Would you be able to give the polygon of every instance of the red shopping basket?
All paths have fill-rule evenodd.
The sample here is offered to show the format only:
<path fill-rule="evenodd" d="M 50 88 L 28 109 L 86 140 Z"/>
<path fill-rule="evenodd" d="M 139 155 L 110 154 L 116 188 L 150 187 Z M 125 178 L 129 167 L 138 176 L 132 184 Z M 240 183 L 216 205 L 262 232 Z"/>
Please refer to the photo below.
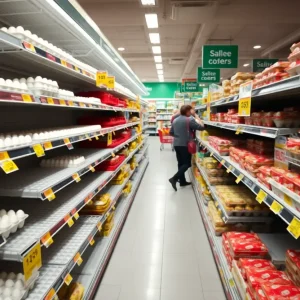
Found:
<path fill-rule="evenodd" d="M 173 144 L 174 138 L 170 135 L 169 134 L 169 129 L 167 128 L 161 128 L 163 129 L 159 129 L 158 132 L 160 140 L 161 145 L 160 146 L 160 150 L 163 150 L 164 148 L 164 144 L 171 144 L 172 151 L 174 151 Z"/>

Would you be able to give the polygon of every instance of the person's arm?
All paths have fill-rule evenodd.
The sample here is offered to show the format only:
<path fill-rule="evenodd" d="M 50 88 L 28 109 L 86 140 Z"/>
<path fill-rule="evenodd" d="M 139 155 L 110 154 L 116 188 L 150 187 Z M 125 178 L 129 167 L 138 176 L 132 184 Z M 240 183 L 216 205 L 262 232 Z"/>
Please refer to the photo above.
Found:
<path fill-rule="evenodd" d="M 195 110 L 192 110 L 192 115 L 195 119 L 197 123 L 203 127 L 204 127 L 204 124 L 200 118 L 196 113 Z"/>
<path fill-rule="evenodd" d="M 200 121 L 200 123 L 197 122 L 199 122 L 198 120 L 193 118 L 192 116 L 190 119 L 190 129 L 193 130 L 204 130 L 204 125 L 200 118 L 198 117 Z"/>
<path fill-rule="evenodd" d="M 170 135 L 174 137 L 174 130 L 173 123 L 170 130 Z"/>

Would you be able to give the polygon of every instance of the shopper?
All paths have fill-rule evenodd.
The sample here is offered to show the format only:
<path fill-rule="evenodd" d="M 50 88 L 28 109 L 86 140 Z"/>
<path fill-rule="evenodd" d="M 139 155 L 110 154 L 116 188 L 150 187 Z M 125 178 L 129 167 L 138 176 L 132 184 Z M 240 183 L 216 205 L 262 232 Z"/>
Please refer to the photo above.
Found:
<path fill-rule="evenodd" d="M 191 166 L 191 155 L 188 149 L 188 143 L 194 138 L 194 134 L 195 130 L 204 130 L 204 124 L 196 113 L 190 105 L 183 105 L 180 110 L 180 115 L 173 121 L 170 133 L 174 138 L 174 147 L 178 163 L 178 171 L 172 178 L 168 179 L 175 191 L 177 191 L 176 185 L 179 180 L 180 186 L 186 186 L 192 184 L 186 181 L 185 173 Z"/>
<path fill-rule="evenodd" d="M 176 119 L 180 114 L 180 110 L 179 109 L 175 109 L 173 112 L 173 114 L 171 118 L 171 125 L 173 123 L 174 119 Z"/>

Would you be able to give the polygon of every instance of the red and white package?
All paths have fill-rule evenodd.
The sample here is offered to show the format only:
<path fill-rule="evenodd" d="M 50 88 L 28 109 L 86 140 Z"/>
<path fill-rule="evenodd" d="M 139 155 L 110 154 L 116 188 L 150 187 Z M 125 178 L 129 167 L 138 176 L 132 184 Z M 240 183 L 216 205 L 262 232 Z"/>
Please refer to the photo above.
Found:
<path fill-rule="evenodd" d="M 253 239 L 260 240 L 259 236 L 257 234 L 253 233 L 237 232 L 231 231 L 226 233 L 226 239 L 230 240 L 231 239 L 243 239 L 245 241 L 251 239 L 251 240 Z"/>
<path fill-rule="evenodd" d="M 238 264 L 239 266 L 242 274 L 245 279 L 246 279 L 246 270 L 249 268 L 254 268 L 262 270 L 276 270 L 275 266 L 269 260 L 263 259 L 258 259 L 240 258 Z"/>
<path fill-rule="evenodd" d="M 293 284 L 286 274 L 282 271 L 274 270 L 262 270 L 254 268 L 248 268 L 246 271 L 248 286 L 253 290 L 257 287 L 264 283 L 266 284 L 287 285 L 293 285 Z"/>
<path fill-rule="evenodd" d="M 263 290 L 259 285 L 258 287 L 257 287 L 253 290 L 255 290 L 255 296 L 256 296 L 255 300 L 268 300 L 268 299 L 265 294 Z"/>
<path fill-rule="evenodd" d="M 238 239 L 240 240 L 229 240 L 229 251 L 233 258 L 238 259 L 236 258 L 248 257 L 265 258 L 268 254 L 268 250 L 266 246 L 260 241 L 258 240 L 250 241 L 246 241 L 242 239 Z"/>
<path fill-rule="evenodd" d="M 268 300 L 300 300 L 300 288 L 296 286 L 292 285 L 287 285 L 271 284 L 273 285 L 266 284 L 262 284 L 261 287 Z"/>

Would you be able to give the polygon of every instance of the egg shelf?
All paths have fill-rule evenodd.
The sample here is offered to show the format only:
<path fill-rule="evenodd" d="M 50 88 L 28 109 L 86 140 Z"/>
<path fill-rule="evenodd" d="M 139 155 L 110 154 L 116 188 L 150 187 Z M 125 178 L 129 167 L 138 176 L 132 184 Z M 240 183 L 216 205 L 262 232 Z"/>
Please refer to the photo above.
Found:
<path fill-rule="evenodd" d="M 285 222 L 293 227 L 293 224 L 300 222 L 300 213 L 295 209 L 287 204 L 284 200 L 279 197 L 247 172 L 247 171 L 243 169 L 237 164 L 230 159 L 230 157 L 225 156 L 221 156 L 215 149 L 210 146 L 208 142 L 199 140 L 197 137 L 198 142 L 206 149 L 226 168 L 234 175 L 238 178 L 240 178 L 240 182 L 244 183 L 256 196 L 257 194 L 256 200 L 262 203 L 263 202 L 269 207 L 279 204 L 283 208 L 277 212 L 272 211 L 281 218 Z M 292 233 L 293 229 L 288 226 L 287 229 L 293 237 L 298 238 L 300 234 L 300 232 Z"/>
<path fill-rule="evenodd" d="M 208 216 L 207 208 L 204 204 L 204 200 L 202 196 L 199 192 L 198 184 L 193 174 L 190 169 L 190 176 L 192 184 L 196 197 L 197 202 L 202 219 L 211 248 L 214 258 L 227 298 L 231 300 L 241 300 L 241 298 L 238 291 L 234 280 L 227 264 L 227 262 L 222 250 L 222 237 L 216 236 L 213 228 Z"/>
<path fill-rule="evenodd" d="M 274 219 L 269 217 L 263 216 L 236 216 L 228 215 L 228 214 L 225 209 L 222 202 L 219 198 L 216 192 L 216 188 L 210 184 L 206 173 L 200 165 L 201 164 L 197 163 L 196 164 L 206 183 L 209 188 L 209 189 L 214 200 L 216 202 L 222 213 L 222 220 L 227 224 L 236 224 L 241 222 L 244 223 L 271 223 Z"/>
<path fill-rule="evenodd" d="M 2 260 L 22 261 L 25 252 L 38 241 L 46 247 L 50 246 L 50 240 L 67 224 L 74 219 L 78 219 L 78 212 L 100 192 L 105 193 L 107 189 L 111 188 L 106 186 L 115 176 L 119 171 L 139 150 L 144 143 L 144 140 L 122 163 L 115 171 L 111 171 L 99 172 L 91 174 L 72 188 L 63 190 L 55 200 L 45 205 L 41 202 L 37 203 L 33 203 L 29 201 L 24 204 L 24 199 L 14 199 L 13 203 L 10 199 L 2 199 L 1 202 L 4 208 L 13 208 L 18 209 L 22 206 L 31 216 L 23 230 L 10 237 L 6 245 L 0 248 L 0 256 Z M 131 174 L 124 184 L 129 180 Z M 36 214 L 37 210 L 40 213 Z"/>
<path fill-rule="evenodd" d="M 252 91 L 251 101 L 262 101 L 262 97 L 267 98 L 271 101 L 274 101 L 274 97 L 275 97 L 287 94 L 288 95 L 295 95 L 299 93 L 300 87 L 300 76 L 298 75 L 280 81 L 275 83 L 272 83 L 268 85 L 254 89 Z M 235 95 L 229 97 L 223 98 L 219 100 L 213 101 L 211 103 L 211 107 L 223 106 L 227 106 L 238 105 L 239 99 L 239 95 Z M 197 109 L 206 109 L 207 104 L 203 104 L 195 107 Z"/>
<path fill-rule="evenodd" d="M 27 70 L 38 70 L 39 74 L 38 75 L 48 76 L 68 85 L 75 89 L 78 87 L 106 91 L 113 94 L 118 97 L 123 98 L 128 98 L 133 101 L 137 100 L 136 96 L 123 90 L 119 84 L 115 83 L 115 89 L 109 89 L 102 87 L 98 88 L 96 85 L 96 75 L 89 71 L 83 69 L 44 50 L 28 42 L 23 41 L 7 33 L 0 31 L 0 48 L 4 50 L 3 52 L 6 59 L 1 61 L 15 70 L 19 70 L 24 72 Z"/>
<path fill-rule="evenodd" d="M 41 140 L 37 140 L 25 146 L 23 145 L 10 147 L 0 148 L 0 163 L 10 159 L 15 160 L 31 155 L 35 155 L 36 153 L 34 150 L 33 146 L 38 145 L 43 145 L 44 151 L 48 151 L 57 148 L 65 146 L 70 147 L 69 145 L 72 144 L 89 139 L 95 138 L 108 133 L 113 132 L 131 127 L 140 124 L 139 122 L 132 122 L 134 123 L 129 123 L 112 127 L 101 128 L 101 130 L 84 131 L 80 134 L 73 135 L 69 135 L 59 138 Z M 4 155 L 6 151 L 8 156 Z M 68 138 L 70 140 L 64 140 Z M 112 148 L 111 151 L 115 151 Z M 1 159 L 2 157 L 5 159 Z"/>
<path fill-rule="evenodd" d="M 71 153 L 75 155 L 77 154 L 85 157 L 85 162 L 74 168 L 44 168 L 40 167 L 30 168 L 14 173 L 13 176 L 14 180 L 11 180 L 10 176 L 3 176 L 0 183 L 0 196 L 30 198 L 38 198 L 43 200 L 47 199 L 50 201 L 55 198 L 55 194 L 70 184 L 76 182 L 74 176 L 82 177 L 85 174 L 92 171 L 93 172 L 95 167 L 105 160 L 112 156 L 113 153 L 118 151 L 137 138 L 141 134 L 139 133 L 113 149 L 76 149 Z"/>
<path fill-rule="evenodd" d="M 236 131 L 236 134 L 245 133 L 271 138 L 275 138 L 279 136 L 281 136 L 293 134 L 298 132 L 300 128 L 287 128 L 265 127 L 259 126 L 240 124 L 235 124 L 222 122 L 202 121 L 207 125 L 212 126 L 220 128 L 229 130 Z"/>
<path fill-rule="evenodd" d="M 125 198 L 119 201 L 124 185 L 120 186 L 116 185 L 111 187 L 109 192 L 114 200 L 110 208 L 107 213 L 101 216 L 81 216 L 81 221 L 76 224 L 65 235 L 60 235 L 58 239 L 55 240 L 55 246 L 46 250 L 46 251 L 50 251 L 44 255 L 45 259 L 45 265 L 40 269 L 41 276 L 37 281 L 36 286 L 29 294 L 27 300 L 48 299 L 52 299 L 62 286 L 64 282 L 66 275 L 71 273 L 76 265 L 77 264 L 81 264 L 81 262 L 77 263 L 78 257 L 82 258 L 94 239 L 95 235 L 101 230 L 101 226 L 109 215 L 115 209 L 116 219 L 115 228 L 118 226 L 119 221 L 123 223 L 131 205 L 137 189 L 148 163 L 147 160 L 139 170 L 137 176 L 133 183 L 132 192 Z M 118 200 L 118 206 L 115 208 L 114 207 L 114 206 Z M 102 237 L 105 241 L 108 238 Z M 84 224 L 85 228 L 82 228 Z M 87 261 L 91 261 L 89 258 Z"/>
<path fill-rule="evenodd" d="M 82 268 L 74 270 L 72 275 L 75 282 L 81 282 L 85 287 L 84 300 L 88 299 L 92 299 L 99 286 L 99 282 L 103 275 L 108 262 L 116 244 L 130 207 L 132 203 L 146 169 L 149 162 L 146 158 L 139 167 L 138 171 L 135 174 L 131 193 L 127 197 L 127 198 L 120 202 L 116 210 L 114 220 L 115 225 L 109 236 L 97 239 L 94 247 L 87 249 L 83 257 L 84 260 Z M 89 259 L 85 260 L 85 257 Z"/>

